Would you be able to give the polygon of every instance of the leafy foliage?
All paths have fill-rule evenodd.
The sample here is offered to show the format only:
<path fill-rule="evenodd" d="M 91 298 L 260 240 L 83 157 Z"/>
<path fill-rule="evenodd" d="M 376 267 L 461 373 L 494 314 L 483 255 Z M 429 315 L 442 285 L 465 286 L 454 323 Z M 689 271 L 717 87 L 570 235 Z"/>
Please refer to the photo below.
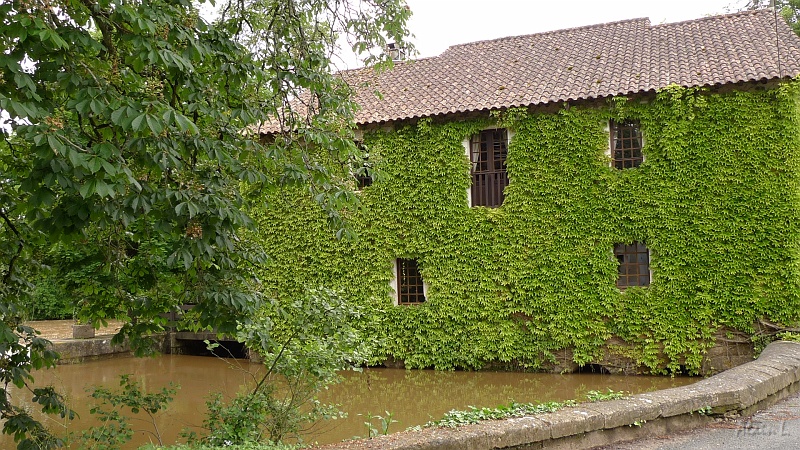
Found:
<path fill-rule="evenodd" d="M 367 432 L 366 438 L 372 438 L 381 435 L 388 435 L 390 426 L 394 423 L 398 423 L 398 421 L 393 419 L 393 414 L 388 411 L 384 411 L 384 415 L 374 415 L 369 412 L 363 415 L 366 420 L 363 423 Z M 372 421 L 378 421 L 378 427 L 376 427 Z M 357 435 L 354 439 L 360 438 Z"/>
<path fill-rule="evenodd" d="M 333 406 L 321 404 L 316 398 L 318 392 L 341 379 L 338 370 L 357 369 L 368 360 L 373 343 L 354 327 L 362 313 L 360 308 L 349 304 L 332 291 L 316 290 L 286 306 L 276 303 L 257 320 L 240 327 L 236 339 L 245 343 L 249 349 L 258 351 L 264 362 L 266 370 L 263 374 L 253 374 L 253 384 L 227 403 L 219 394 L 208 401 L 208 416 L 203 425 L 210 432 L 201 441 L 211 445 L 237 445 L 255 442 L 283 442 L 287 439 L 301 439 L 302 433 L 319 420 L 338 417 L 342 414 Z"/>
<path fill-rule="evenodd" d="M 0 303 L 0 317 L 4 318 L 6 327 L 0 335 L 0 352 L 3 356 L 3 365 L 0 371 L 0 381 L 6 394 L 10 385 L 20 389 L 27 389 L 33 394 L 32 401 L 40 407 L 42 412 L 49 414 L 57 414 L 62 418 L 74 419 L 75 413 L 66 407 L 63 396 L 50 387 L 32 388 L 29 383 L 33 380 L 29 371 L 53 366 L 56 355 L 45 339 L 41 338 L 35 330 L 18 322 L 9 327 L 10 317 L 19 317 L 14 304 L 9 305 Z M 12 404 L 7 394 L 0 398 L 0 416 L 3 420 L 3 433 L 13 435 L 18 444 L 19 449 L 51 448 L 63 445 L 63 440 L 51 435 L 41 423 L 34 419 L 29 410 Z"/>
<path fill-rule="evenodd" d="M 35 287 L 30 296 L 26 296 L 23 300 L 25 302 L 21 306 L 29 320 L 52 320 L 72 318 L 75 311 L 74 301 L 61 284 L 61 280 L 52 273 L 45 272 L 35 279 Z"/>
<path fill-rule="evenodd" d="M 467 411 L 457 410 L 448 411 L 442 419 L 426 423 L 424 427 L 446 427 L 453 428 L 486 420 L 495 420 L 519 417 L 550 412 L 554 412 L 560 409 L 576 405 L 575 401 L 567 401 L 565 402 L 548 402 L 539 404 L 527 403 L 520 403 L 512 402 L 507 405 L 503 405 L 493 408 L 483 408 L 469 407 Z"/>
<path fill-rule="evenodd" d="M 397 126 L 394 131 L 366 133 L 365 144 L 380 179 L 360 192 L 362 208 L 350 213 L 359 242 L 338 242 L 324 232 L 326 224 L 320 208 L 289 189 L 268 196 L 270 208 L 253 214 L 266 231 L 257 238 L 271 258 L 260 273 L 266 294 L 289 299 L 307 285 L 333 286 L 372 312 L 358 326 L 383 342 L 374 362 L 390 357 L 405 361 L 406 367 L 479 368 L 492 361 L 535 369 L 555 360 L 555 352 L 568 349 L 578 364 L 599 362 L 607 348 L 654 372 L 698 369 L 717 329 L 724 327 L 752 333 L 754 323 L 764 317 L 787 324 L 797 321 L 800 308 L 798 145 L 797 85 L 755 86 L 737 91 L 671 88 L 642 99 L 617 98 L 604 105 L 575 105 L 555 111 L 509 110 L 498 119 L 440 121 L 425 119 Z M 507 164 L 510 181 L 502 208 L 468 208 L 469 167 L 462 141 L 485 126 L 507 126 L 512 132 Z M 644 133 L 646 161 L 638 169 L 612 170 L 607 157 L 609 119 L 639 119 Z M 611 256 L 614 243 L 645 241 L 652 252 L 652 282 L 648 288 L 616 289 L 617 263 Z M 390 286 L 393 258 L 416 257 L 428 287 L 426 304 L 411 308 L 394 306 Z"/>
<path fill-rule="evenodd" d="M 258 264 L 263 255 L 241 239 L 241 230 L 253 225 L 245 211 L 248 201 L 280 184 L 305 185 L 336 222 L 340 218 L 336 209 L 344 197 L 327 168 L 317 163 L 308 148 L 342 161 L 353 151 L 351 90 L 333 73 L 332 52 L 337 35 L 349 35 L 355 50 L 372 62 L 391 64 L 379 51 L 389 39 L 407 48 L 405 24 L 411 14 L 401 1 L 250 0 L 223 2 L 220 17 L 212 23 L 205 22 L 192 0 L 68 0 L 56 2 L 3 2 L 0 6 L 0 107 L 3 112 L 0 152 L 0 334 L 7 349 L 1 355 L 6 381 L 20 386 L 31 382 L 30 370 L 53 364 L 55 355 L 27 329 L 17 327 L 38 265 L 36 255 L 58 244 L 63 255 L 74 255 L 74 291 L 82 293 L 78 317 L 97 326 L 108 318 L 121 317 L 127 321 L 114 342 L 127 338 L 140 355 L 151 350 L 145 335 L 164 329 L 163 314 L 185 303 L 194 304 L 191 326 L 230 334 L 260 308 L 263 299 L 251 284 L 250 264 Z M 39 433 L 40 425 L 12 406 L 4 388 L 0 405 L 5 433 L 13 433 L 25 448 L 27 432 Z M 274 141 L 262 141 L 257 130 L 267 122 L 280 131 Z M 243 185 L 256 195 L 244 198 Z"/>
<path fill-rule="evenodd" d="M 614 391 L 609 388 L 606 392 L 601 391 L 591 390 L 586 393 L 586 399 L 591 402 L 605 401 L 623 398 L 626 394 L 622 391 Z"/>
<path fill-rule="evenodd" d="M 117 449 L 130 440 L 136 431 L 143 431 L 150 435 L 159 445 L 163 445 L 162 437 L 155 420 L 155 414 L 166 408 L 167 404 L 171 402 L 178 389 L 171 385 L 155 393 L 147 393 L 142 390 L 139 383 L 131 379 L 131 375 L 126 374 L 120 376 L 120 390 L 115 391 L 99 387 L 93 388 L 91 397 L 100 402 L 89 411 L 100 420 L 101 425 L 92 427 L 82 432 L 80 438 L 81 448 L 99 450 L 110 450 Z M 130 423 L 137 420 L 147 421 L 147 428 L 139 429 L 134 429 Z M 137 416 L 140 412 L 147 415 L 147 419 L 126 416 L 124 409 Z"/>

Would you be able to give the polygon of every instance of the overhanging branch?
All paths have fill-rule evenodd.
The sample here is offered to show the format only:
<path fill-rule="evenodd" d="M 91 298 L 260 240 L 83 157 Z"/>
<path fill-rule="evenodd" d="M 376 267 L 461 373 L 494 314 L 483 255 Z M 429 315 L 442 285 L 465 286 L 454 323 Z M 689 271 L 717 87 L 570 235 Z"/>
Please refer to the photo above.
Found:
<path fill-rule="evenodd" d="M 8 284 L 9 281 L 13 272 L 14 266 L 16 261 L 20 256 L 24 247 L 24 242 L 17 228 L 9 218 L 4 210 L 0 209 L 0 216 L 12 232 L 17 236 L 18 242 L 17 251 L 11 258 L 9 261 L 8 266 L 2 278 L 3 284 Z"/>

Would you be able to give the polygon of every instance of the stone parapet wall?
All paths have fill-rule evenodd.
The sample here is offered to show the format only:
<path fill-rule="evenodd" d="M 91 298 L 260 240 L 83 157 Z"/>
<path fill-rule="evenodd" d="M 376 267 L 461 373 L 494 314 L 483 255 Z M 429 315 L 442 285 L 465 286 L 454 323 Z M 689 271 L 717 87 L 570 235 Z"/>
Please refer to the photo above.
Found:
<path fill-rule="evenodd" d="M 127 344 L 123 345 L 111 345 L 111 336 L 98 337 L 83 339 L 56 339 L 52 340 L 53 349 L 60 354 L 59 364 L 75 364 L 102 358 L 118 356 L 127 356 L 131 354 L 130 348 Z"/>
<path fill-rule="evenodd" d="M 57 364 L 76 364 L 88 361 L 117 357 L 132 356 L 130 345 L 126 342 L 120 345 L 114 345 L 111 343 L 113 335 L 104 335 L 83 339 L 51 339 L 52 349 L 59 353 L 60 357 Z M 158 349 L 163 353 L 169 353 L 170 348 L 168 344 L 167 335 L 154 335 Z"/>
<path fill-rule="evenodd" d="M 575 362 L 573 349 L 567 348 L 553 351 L 551 360 L 542 364 L 536 371 L 561 374 L 586 372 L 591 373 L 631 375 L 653 374 L 651 370 L 637 362 L 635 357 L 630 355 L 634 352 L 625 341 L 618 337 L 612 337 L 601 347 L 596 358 L 583 366 Z M 754 346 L 749 335 L 735 330 L 723 327 L 716 332 L 712 340 L 713 344 L 704 354 L 698 375 L 710 376 L 749 362 L 753 360 Z M 514 361 L 509 362 L 489 361 L 481 369 L 505 371 L 525 370 L 521 363 Z M 405 368 L 404 361 L 390 357 L 383 362 L 383 366 L 391 368 Z M 681 371 L 676 371 L 675 375 L 687 375 L 685 367 L 679 360 Z M 662 354 L 663 365 L 667 364 Z"/>
<path fill-rule="evenodd" d="M 714 420 L 711 415 L 727 415 L 750 414 L 759 408 L 775 402 L 796 391 L 800 385 L 800 343 L 790 342 L 775 342 L 766 347 L 759 358 L 688 386 L 635 395 L 619 400 L 583 404 L 554 412 L 519 418 L 483 422 L 454 429 L 444 428 L 429 428 L 418 431 L 408 431 L 366 440 L 352 441 L 326 446 L 326 450 L 374 449 L 415 450 L 466 450 L 558 448 L 571 449 L 583 449 L 684 430 L 704 425 Z"/>

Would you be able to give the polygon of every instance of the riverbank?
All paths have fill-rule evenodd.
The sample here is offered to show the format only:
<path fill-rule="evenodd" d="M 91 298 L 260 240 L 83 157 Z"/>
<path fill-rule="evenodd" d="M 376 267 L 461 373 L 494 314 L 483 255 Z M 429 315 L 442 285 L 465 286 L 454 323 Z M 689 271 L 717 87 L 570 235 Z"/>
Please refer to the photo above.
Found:
<path fill-rule="evenodd" d="M 714 421 L 716 416 L 748 415 L 787 397 L 800 388 L 800 342 L 773 342 L 763 351 L 759 358 L 688 386 L 635 395 L 622 399 L 604 402 L 583 404 L 554 412 L 520 418 L 483 422 L 456 428 L 428 428 L 417 431 L 406 431 L 367 440 L 350 441 L 322 447 L 327 450 L 385 449 L 400 450 L 475 450 L 507 448 L 512 449 L 588 449 L 660 435 L 670 434 L 706 425 Z"/>
<path fill-rule="evenodd" d="M 800 344 L 789 342 L 771 343 L 758 359 L 685 387 L 672 388 L 607 402 L 583 404 L 552 413 L 499 421 L 489 421 L 456 429 L 426 429 L 415 432 L 408 431 L 366 440 L 343 442 L 325 448 L 338 450 L 383 448 L 392 449 L 469 449 L 518 448 L 558 448 L 573 449 L 590 448 L 665 434 L 670 434 L 705 425 L 714 421 L 714 417 L 744 415 L 750 414 L 760 407 L 780 400 L 798 389 L 800 378 Z M 37 322 L 36 327 L 45 328 L 44 336 L 52 340 L 56 349 L 70 362 L 80 362 L 114 354 L 124 355 L 130 351 L 124 346 L 110 346 L 110 334 L 91 339 L 59 339 L 68 332 L 66 327 L 42 327 Z"/>
<path fill-rule="evenodd" d="M 521 403 L 560 402 L 572 399 L 584 399 L 588 391 L 641 393 L 680 386 L 697 380 L 693 378 L 580 374 L 561 375 L 541 373 L 411 370 L 383 368 L 369 368 L 359 372 L 347 371 L 342 373 L 343 380 L 320 393 L 319 400 L 324 404 L 336 404 L 349 416 L 319 423 L 303 436 L 306 442 L 317 442 L 321 445 L 369 435 L 364 423 L 370 421 L 375 428 L 383 429 L 379 415 L 388 422 L 388 432 L 396 432 L 442 417 L 450 410 L 464 410 L 470 406 L 491 407 L 514 400 Z M 59 366 L 34 373 L 38 387 L 52 385 L 67 399 L 80 418 L 62 428 L 71 431 L 80 431 L 96 423 L 89 411 L 96 403 L 87 390 L 97 385 L 112 390 L 119 390 L 119 374 L 130 374 L 151 394 L 172 383 L 181 387 L 165 412 L 155 415 L 158 429 L 163 433 L 164 442 L 174 442 L 186 427 L 202 435 L 208 431 L 201 427 L 206 411 L 206 401 L 213 393 L 221 393 L 228 398 L 254 382 L 266 369 L 263 364 L 250 363 L 246 360 L 182 355 L 163 355 L 153 358 L 119 357 Z M 148 443 L 151 437 L 143 423 L 134 438 L 136 446 Z M 21 406 L 35 408 L 27 391 L 16 394 Z M 0 436 L 0 448 L 13 448 L 13 439 L 3 440 Z"/>

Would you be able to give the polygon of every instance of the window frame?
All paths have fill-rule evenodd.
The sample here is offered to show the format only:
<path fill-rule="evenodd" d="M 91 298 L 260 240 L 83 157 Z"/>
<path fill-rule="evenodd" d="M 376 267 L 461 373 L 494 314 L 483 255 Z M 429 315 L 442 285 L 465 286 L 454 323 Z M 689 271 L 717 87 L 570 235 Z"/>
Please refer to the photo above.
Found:
<path fill-rule="evenodd" d="M 610 157 L 610 166 L 617 170 L 624 170 L 640 167 L 645 160 L 644 150 L 645 142 L 641 127 L 640 121 L 633 119 L 623 119 L 618 121 L 613 119 L 608 122 L 609 138 L 608 156 Z M 634 130 L 634 136 L 620 136 L 626 128 Z M 626 142 L 630 143 L 638 139 L 638 146 L 631 146 L 625 147 Z M 624 152 L 631 152 L 627 157 Z M 619 142 L 621 148 L 616 148 Z M 620 158 L 617 157 L 619 151 Z"/>
<path fill-rule="evenodd" d="M 422 276 L 422 271 L 418 260 L 413 258 L 395 258 L 393 261 L 393 276 L 390 285 L 394 292 L 394 304 L 400 306 L 417 306 L 426 303 L 428 299 L 427 297 L 428 285 Z M 403 262 L 408 263 L 413 263 L 414 272 L 411 276 L 418 279 L 419 283 L 411 285 L 409 287 L 422 288 L 421 300 L 416 300 L 412 301 L 403 299 L 403 282 L 404 278 L 401 272 L 403 266 Z M 412 295 L 419 299 L 419 293 L 418 291 L 410 295 Z"/>
<path fill-rule="evenodd" d="M 613 257 L 618 262 L 617 271 L 617 277 L 615 283 L 616 287 L 621 291 L 625 291 L 628 287 L 648 287 L 652 282 L 651 251 L 644 241 L 635 241 L 628 243 L 615 243 L 612 250 Z M 636 281 L 634 285 L 628 282 L 632 279 Z M 635 257 L 635 261 L 630 260 L 631 256 Z M 645 261 L 642 261 L 642 256 L 644 256 Z M 636 273 L 631 273 L 633 268 Z"/>
<path fill-rule="evenodd" d="M 494 208 L 501 207 L 505 199 L 505 189 L 510 183 L 507 171 L 508 150 L 513 132 L 505 128 L 486 128 L 464 140 L 463 144 L 469 163 L 470 186 L 467 190 L 468 207 L 479 206 Z M 502 132 L 500 139 L 493 135 L 490 140 L 484 139 L 484 134 Z M 486 169 L 476 171 L 477 164 L 486 164 Z M 485 150 L 480 147 L 484 142 L 487 146 Z M 487 180 L 480 183 L 476 181 L 481 178 Z M 490 170 L 488 165 L 493 162 L 493 166 Z M 481 161 L 480 156 L 484 156 L 485 161 Z M 502 167 L 497 168 L 498 161 Z M 496 157 L 502 155 L 501 160 Z M 491 145 L 491 149 L 487 148 Z"/>

